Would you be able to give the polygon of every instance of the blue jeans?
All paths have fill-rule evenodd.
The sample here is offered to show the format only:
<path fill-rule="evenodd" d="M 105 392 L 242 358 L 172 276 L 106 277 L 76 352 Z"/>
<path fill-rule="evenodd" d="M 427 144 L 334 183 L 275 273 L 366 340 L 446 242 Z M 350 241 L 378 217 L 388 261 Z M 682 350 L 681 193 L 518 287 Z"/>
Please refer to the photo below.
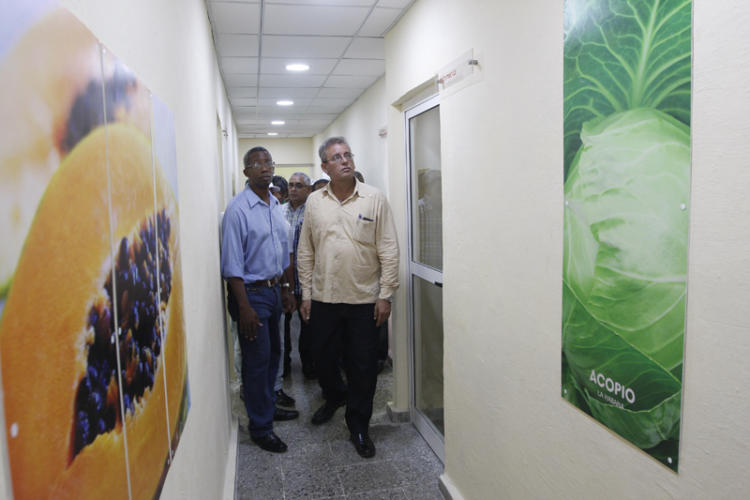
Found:
<path fill-rule="evenodd" d="M 254 437 L 260 437 L 269 434 L 273 429 L 273 417 L 275 409 L 275 399 L 274 384 L 278 370 L 280 357 L 279 322 L 282 310 L 279 285 L 271 288 L 245 286 L 247 297 L 251 306 L 257 314 L 262 325 L 258 327 L 256 340 L 251 342 L 240 334 L 239 341 L 242 357 L 242 376 L 245 405 L 249 419 L 249 432 Z"/>

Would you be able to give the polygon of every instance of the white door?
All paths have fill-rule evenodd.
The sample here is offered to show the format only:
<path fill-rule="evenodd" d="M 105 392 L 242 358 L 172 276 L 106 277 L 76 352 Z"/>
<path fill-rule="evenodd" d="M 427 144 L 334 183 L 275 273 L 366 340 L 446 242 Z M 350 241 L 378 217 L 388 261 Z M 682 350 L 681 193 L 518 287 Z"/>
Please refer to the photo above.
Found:
<path fill-rule="evenodd" d="M 444 460 L 443 358 L 442 249 L 442 178 L 441 171 L 439 103 L 437 95 L 405 111 L 405 117 L 410 216 L 409 221 L 409 278 L 411 339 L 412 420 L 419 431 L 439 457 Z"/>

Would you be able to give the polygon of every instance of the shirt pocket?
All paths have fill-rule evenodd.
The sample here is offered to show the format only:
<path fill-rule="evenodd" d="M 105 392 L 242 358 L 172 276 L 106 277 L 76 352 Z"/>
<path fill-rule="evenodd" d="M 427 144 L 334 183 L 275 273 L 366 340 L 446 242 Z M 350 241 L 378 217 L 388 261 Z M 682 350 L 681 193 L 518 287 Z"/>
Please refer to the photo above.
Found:
<path fill-rule="evenodd" d="M 354 239 L 360 242 L 368 244 L 375 244 L 376 224 L 374 219 L 360 214 L 357 218 L 355 224 L 353 231 L 353 235 Z"/>

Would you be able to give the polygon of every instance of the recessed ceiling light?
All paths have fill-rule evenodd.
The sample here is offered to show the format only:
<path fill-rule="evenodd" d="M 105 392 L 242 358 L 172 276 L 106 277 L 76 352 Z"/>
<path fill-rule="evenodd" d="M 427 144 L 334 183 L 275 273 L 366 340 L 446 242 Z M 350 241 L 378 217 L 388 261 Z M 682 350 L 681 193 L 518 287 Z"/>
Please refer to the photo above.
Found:
<path fill-rule="evenodd" d="M 280 100 L 276 102 L 277 105 L 282 106 L 291 106 L 295 103 L 291 100 Z"/>
<path fill-rule="evenodd" d="M 276 136 L 279 134 L 276 132 L 268 132 L 267 135 L 270 136 Z"/>
<path fill-rule="evenodd" d="M 275 121 L 271 121 L 272 126 L 273 125 L 280 126 L 285 124 L 285 121 L 281 120 L 273 120 Z"/>
<path fill-rule="evenodd" d="M 310 67 L 306 64 L 302 63 L 294 63 L 286 65 L 286 69 L 287 71 L 296 72 L 301 72 L 308 71 Z"/>

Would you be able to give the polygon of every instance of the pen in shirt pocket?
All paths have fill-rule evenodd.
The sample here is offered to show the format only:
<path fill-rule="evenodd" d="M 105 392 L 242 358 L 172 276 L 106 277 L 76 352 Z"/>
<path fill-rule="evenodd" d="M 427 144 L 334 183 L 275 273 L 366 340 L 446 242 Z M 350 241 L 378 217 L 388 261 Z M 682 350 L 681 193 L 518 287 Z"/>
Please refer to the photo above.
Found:
<path fill-rule="evenodd" d="M 363 220 L 366 221 L 373 222 L 373 219 L 366 217 L 361 214 L 359 214 L 358 218 Z"/>

